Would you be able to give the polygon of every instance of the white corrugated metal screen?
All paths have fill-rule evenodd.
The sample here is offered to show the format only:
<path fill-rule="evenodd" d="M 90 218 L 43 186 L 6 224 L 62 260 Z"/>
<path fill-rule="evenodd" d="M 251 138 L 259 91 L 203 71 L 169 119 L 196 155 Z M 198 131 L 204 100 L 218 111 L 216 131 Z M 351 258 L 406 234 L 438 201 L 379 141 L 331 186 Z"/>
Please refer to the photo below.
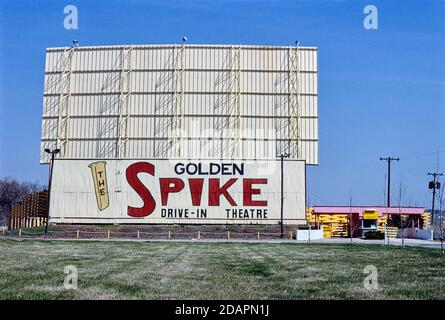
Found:
<path fill-rule="evenodd" d="M 42 129 L 41 162 L 46 163 L 49 159 L 42 149 L 60 147 L 62 158 L 208 158 L 260 159 L 273 158 L 286 151 L 293 158 L 304 159 L 309 164 L 318 164 L 317 49 L 310 47 L 229 46 L 215 45 L 140 45 L 130 46 L 47 48 Z"/>

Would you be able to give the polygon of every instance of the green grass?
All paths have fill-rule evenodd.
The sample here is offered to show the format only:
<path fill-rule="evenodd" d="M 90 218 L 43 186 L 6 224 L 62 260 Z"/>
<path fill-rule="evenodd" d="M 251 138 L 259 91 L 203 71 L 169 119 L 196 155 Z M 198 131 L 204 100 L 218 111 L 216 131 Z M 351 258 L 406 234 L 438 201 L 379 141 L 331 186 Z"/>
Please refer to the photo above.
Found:
<path fill-rule="evenodd" d="M 154 242 L 26 241 L 0 240 L 0 299 L 445 299 L 445 256 L 437 250 L 416 248 L 384 247 L 376 245 L 275 244 L 259 243 L 255 244 L 241 243 Z M 78 290 L 63 290 L 63 283 L 65 275 L 63 271 L 66 265 L 76 265 L 79 275 Z M 377 266 L 379 289 L 372 291 L 364 289 L 363 281 L 366 276 L 363 272 L 366 265 Z"/>

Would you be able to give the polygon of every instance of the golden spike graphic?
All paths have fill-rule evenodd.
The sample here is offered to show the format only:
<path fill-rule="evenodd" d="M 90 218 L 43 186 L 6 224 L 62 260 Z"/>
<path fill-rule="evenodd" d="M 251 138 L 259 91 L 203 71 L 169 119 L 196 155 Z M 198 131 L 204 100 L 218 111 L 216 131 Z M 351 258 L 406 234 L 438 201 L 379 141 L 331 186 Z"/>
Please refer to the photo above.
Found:
<path fill-rule="evenodd" d="M 94 184 L 97 203 L 99 210 L 101 211 L 105 209 L 109 206 L 109 199 L 107 179 L 106 170 L 106 161 L 98 161 L 93 163 L 88 166 L 91 170 Z"/>

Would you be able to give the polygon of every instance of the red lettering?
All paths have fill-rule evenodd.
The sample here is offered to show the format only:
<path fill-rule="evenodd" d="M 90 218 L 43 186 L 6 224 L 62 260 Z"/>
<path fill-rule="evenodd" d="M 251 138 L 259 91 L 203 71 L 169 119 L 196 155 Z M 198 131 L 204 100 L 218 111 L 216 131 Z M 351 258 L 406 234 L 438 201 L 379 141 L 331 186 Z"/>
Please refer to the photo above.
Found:
<path fill-rule="evenodd" d="M 189 185 L 191 193 L 192 201 L 192 205 L 195 206 L 200 206 L 201 204 L 201 200 L 203 187 L 204 179 L 200 178 L 190 178 L 189 181 Z"/>
<path fill-rule="evenodd" d="M 233 199 L 229 194 L 227 191 L 228 188 L 234 184 L 237 180 L 237 178 L 233 178 L 228 180 L 223 186 L 219 187 L 220 179 L 218 178 L 210 178 L 209 181 L 209 206 L 219 206 L 220 204 L 220 196 L 223 195 L 226 199 L 232 206 L 236 206 L 237 205 Z"/>
<path fill-rule="evenodd" d="M 156 204 L 155 200 L 149 191 L 138 178 L 138 174 L 144 172 L 154 176 L 155 172 L 155 168 L 152 164 L 145 162 L 137 162 L 127 167 L 126 174 L 126 178 L 129 184 L 136 192 L 140 196 L 144 202 L 143 206 L 139 208 L 128 206 L 127 210 L 127 214 L 132 217 L 143 217 L 148 216 L 154 211 Z"/>
<path fill-rule="evenodd" d="M 246 206 L 267 206 L 267 201 L 263 200 L 252 200 L 252 195 L 257 194 L 261 194 L 261 190 L 252 188 L 253 183 L 254 184 L 267 184 L 267 179 L 250 179 L 246 178 L 243 182 L 243 205 Z"/>
<path fill-rule="evenodd" d="M 168 199 L 168 195 L 171 193 L 176 193 L 181 191 L 184 187 L 184 183 L 182 179 L 176 178 L 159 178 L 160 182 L 161 200 L 163 206 L 167 205 Z"/>

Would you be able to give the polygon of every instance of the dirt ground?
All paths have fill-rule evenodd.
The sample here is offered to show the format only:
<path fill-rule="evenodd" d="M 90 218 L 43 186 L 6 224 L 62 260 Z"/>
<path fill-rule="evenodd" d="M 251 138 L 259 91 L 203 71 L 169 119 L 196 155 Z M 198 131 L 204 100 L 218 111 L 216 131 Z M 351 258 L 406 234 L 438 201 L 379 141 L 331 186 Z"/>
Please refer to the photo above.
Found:
<path fill-rule="evenodd" d="M 125 239 L 138 238 L 139 233 L 139 239 L 235 239 L 281 239 L 281 229 L 279 225 L 51 225 L 47 237 L 52 238 L 63 238 L 70 239 L 79 237 L 79 239 L 92 239 L 96 238 L 101 239 L 109 237 L 115 239 Z M 34 228 L 22 229 L 20 236 L 27 237 L 42 236 L 44 233 L 44 227 Z M 289 239 L 295 235 L 296 226 L 292 225 L 285 225 L 283 229 L 283 235 L 285 239 Z M 19 230 L 13 230 L 7 235 L 19 236 Z"/>

